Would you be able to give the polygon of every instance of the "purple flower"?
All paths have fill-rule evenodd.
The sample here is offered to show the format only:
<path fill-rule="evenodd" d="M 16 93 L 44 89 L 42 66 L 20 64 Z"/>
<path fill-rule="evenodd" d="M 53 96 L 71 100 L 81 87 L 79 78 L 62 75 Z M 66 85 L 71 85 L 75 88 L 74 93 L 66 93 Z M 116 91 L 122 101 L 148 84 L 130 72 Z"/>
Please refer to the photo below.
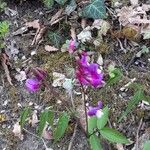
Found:
<path fill-rule="evenodd" d="M 69 53 L 73 53 L 77 47 L 78 46 L 78 42 L 77 41 L 72 39 L 72 40 L 69 41 L 68 49 Z"/>
<path fill-rule="evenodd" d="M 45 71 L 39 68 L 33 68 L 31 71 L 34 76 L 33 78 L 27 79 L 25 85 L 28 90 L 32 92 L 35 92 L 39 90 L 42 84 L 42 81 L 46 78 L 47 74 Z"/>
<path fill-rule="evenodd" d="M 103 79 L 103 74 L 102 74 L 100 69 L 98 68 L 98 64 L 94 63 L 89 64 L 87 61 L 87 57 L 84 53 L 81 58 L 82 59 L 78 61 L 78 67 L 76 71 L 76 76 L 79 81 L 82 85 L 90 85 L 94 87 L 95 88 L 102 86 L 104 82 Z"/>
<path fill-rule="evenodd" d="M 102 110 L 101 112 L 102 106 L 102 101 L 98 101 L 98 105 L 96 107 L 90 106 L 88 108 L 88 113 L 87 111 L 88 116 L 92 117 L 93 116 L 97 116 L 99 119 L 103 114 Z"/>
<path fill-rule="evenodd" d="M 40 81 L 35 78 L 36 79 L 27 79 L 25 85 L 29 91 L 34 92 L 38 91 L 40 89 L 41 83 Z"/>
<path fill-rule="evenodd" d="M 40 81 L 45 79 L 47 75 L 47 72 L 39 68 L 34 68 L 33 71 L 36 78 L 36 79 Z"/>

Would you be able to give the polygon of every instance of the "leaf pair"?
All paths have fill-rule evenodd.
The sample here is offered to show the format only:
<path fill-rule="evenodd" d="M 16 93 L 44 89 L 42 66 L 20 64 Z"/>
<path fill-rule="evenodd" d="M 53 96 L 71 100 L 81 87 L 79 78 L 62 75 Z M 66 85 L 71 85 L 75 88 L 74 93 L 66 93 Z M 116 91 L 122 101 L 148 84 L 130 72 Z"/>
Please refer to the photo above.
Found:
<path fill-rule="evenodd" d="M 43 132 L 43 130 L 46 124 L 47 121 L 51 126 L 53 130 L 53 137 L 55 142 L 56 142 L 64 135 L 66 128 L 67 130 L 69 119 L 69 115 L 65 112 L 63 112 L 60 116 L 57 124 L 55 129 L 53 128 L 54 116 L 54 112 L 48 110 L 44 111 L 42 114 L 41 112 L 39 127 L 38 125 L 38 130 L 37 130 L 39 135 L 41 136 Z"/>
<path fill-rule="evenodd" d="M 90 117 L 88 121 L 88 131 L 90 135 L 91 133 L 89 140 L 91 147 L 92 150 L 102 150 L 102 147 L 100 143 L 100 139 L 98 137 L 95 133 L 98 131 L 96 130 L 95 130 L 96 132 L 94 133 L 94 129 L 99 129 L 98 130 L 101 136 L 105 139 L 106 139 L 111 142 L 120 143 L 125 144 L 130 142 L 126 139 L 126 137 L 124 136 L 119 132 L 114 129 L 105 127 L 108 121 L 109 111 L 108 107 L 106 107 L 102 110 L 103 113 L 102 117 L 98 118 L 94 116 L 95 117 Z"/>

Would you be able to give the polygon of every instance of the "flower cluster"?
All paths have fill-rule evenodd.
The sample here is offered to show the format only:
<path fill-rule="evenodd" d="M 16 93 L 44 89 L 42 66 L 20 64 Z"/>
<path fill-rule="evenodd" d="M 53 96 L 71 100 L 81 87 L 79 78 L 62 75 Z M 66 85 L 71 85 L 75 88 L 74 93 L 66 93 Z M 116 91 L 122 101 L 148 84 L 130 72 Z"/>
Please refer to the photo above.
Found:
<path fill-rule="evenodd" d="M 82 85 L 90 85 L 94 87 L 95 88 L 102 86 L 104 82 L 103 79 L 103 74 L 102 74 L 100 69 L 98 68 L 98 64 L 94 63 L 88 63 L 86 54 L 82 54 L 80 61 L 79 59 L 77 63 L 78 66 L 76 72 L 76 76 L 79 81 Z"/>
<path fill-rule="evenodd" d="M 102 101 L 98 101 L 98 105 L 96 107 L 90 106 L 89 105 L 87 115 L 91 117 L 94 116 L 98 117 L 99 119 L 103 114 L 102 110 L 101 112 L 103 106 L 102 103 Z"/>
<path fill-rule="evenodd" d="M 35 92 L 39 90 L 41 86 L 43 80 L 46 78 L 47 74 L 45 71 L 39 68 L 36 68 L 32 69 L 32 71 L 34 75 L 34 77 L 32 78 L 27 79 L 25 85 L 28 90 L 32 92 Z"/>

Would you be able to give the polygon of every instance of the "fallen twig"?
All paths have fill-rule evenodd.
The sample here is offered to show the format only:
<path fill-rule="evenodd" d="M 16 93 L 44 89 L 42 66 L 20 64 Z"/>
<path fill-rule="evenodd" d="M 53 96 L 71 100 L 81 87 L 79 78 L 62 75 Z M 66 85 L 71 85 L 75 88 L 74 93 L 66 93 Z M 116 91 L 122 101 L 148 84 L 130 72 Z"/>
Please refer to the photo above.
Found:
<path fill-rule="evenodd" d="M 75 125 L 74 132 L 70 141 L 68 148 L 68 150 L 71 150 L 74 139 L 77 131 L 77 122 Z"/>
<path fill-rule="evenodd" d="M 135 150 L 138 150 L 139 146 L 138 143 L 139 145 L 138 141 L 139 143 L 139 132 L 141 128 L 143 120 L 143 118 L 141 118 L 137 131 L 136 136 L 136 141 Z"/>

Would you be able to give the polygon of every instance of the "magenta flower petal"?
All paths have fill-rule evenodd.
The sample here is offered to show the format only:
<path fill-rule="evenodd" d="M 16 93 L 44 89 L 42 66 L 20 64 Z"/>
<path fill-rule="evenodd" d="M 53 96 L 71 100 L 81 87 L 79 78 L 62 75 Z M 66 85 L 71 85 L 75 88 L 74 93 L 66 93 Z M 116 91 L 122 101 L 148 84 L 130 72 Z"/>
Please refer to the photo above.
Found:
<path fill-rule="evenodd" d="M 94 116 L 95 116 L 97 111 L 100 109 L 97 107 L 91 107 L 90 105 L 88 112 L 87 111 L 88 116 L 91 116 L 89 117 Z"/>
<path fill-rule="evenodd" d="M 98 64 L 94 63 L 88 63 L 87 58 L 87 56 L 83 54 L 81 57 L 81 59 L 76 63 L 78 63 L 78 67 L 76 71 L 76 76 L 79 81 L 82 85 L 90 85 L 94 87 L 95 88 L 102 86 L 104 82 L 103 79 L 103 75 L 98 67 Z"/>
<path fill-rule="evenodd" d="M 41 85 L 39 80 L 35 79 L 27 79 L 25 85 L 28 90 L 32 92 L 37 92 L 35 91 L 39 90 Z"/>
<path fill-rule="evenodd" d="M 76 49 L 78 45 L 78 42 L 77 41 L 72 39 L 72 40 L 69 41 L 68 49 L 69 53 L 73 53 Z"/>
<path fill-rule="evenodd" d="M 34 73 L 34 74 L 37 80 L 38 79 L 40 81 L 45 79 L 47 75 L 47 72 L 39 68 L 35 68 L 33 69 Z"/>
<path fill-rule="evenodd" d="M 97 106 L 95 107 L 89 106 L 88 109 L 87 115 L 91 117 L 94 116 L 96 116 L 97 112 L 102 109 L 102 101 L 99 101 Z"/>

